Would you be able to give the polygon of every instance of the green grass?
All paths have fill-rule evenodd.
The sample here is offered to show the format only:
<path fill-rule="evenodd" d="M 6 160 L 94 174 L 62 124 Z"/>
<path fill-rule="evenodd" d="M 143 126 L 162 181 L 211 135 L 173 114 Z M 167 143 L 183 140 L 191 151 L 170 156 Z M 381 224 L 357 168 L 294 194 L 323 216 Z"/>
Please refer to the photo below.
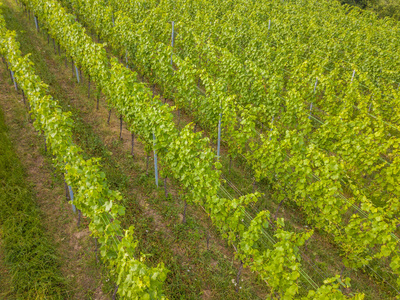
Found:
<path fill-rule="evenodd" d="M 0 298 L 9 299 L 65 299 L 66 282 L 62 276 L 59 268 L 60 264 L 52 240 L 46 235 L 41 222 L 42 216 L 32 192 L 32 187 L 27 183 L 25 172 L 14 150 L 7 133 L 3 112 L 0 111 L 0 227 L 2 234 L 2 250 L 4 257 L 4 263 L 11 278 L 11 284 L 8 289 L 0 291 Z M 0 277 L 0 281 L 6 279 Z"/>

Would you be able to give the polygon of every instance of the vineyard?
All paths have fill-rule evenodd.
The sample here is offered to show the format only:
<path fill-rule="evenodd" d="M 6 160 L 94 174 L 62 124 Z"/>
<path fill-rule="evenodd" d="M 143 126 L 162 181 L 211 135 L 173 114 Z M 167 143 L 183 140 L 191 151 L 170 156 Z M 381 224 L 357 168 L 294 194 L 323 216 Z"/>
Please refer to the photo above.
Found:
<path fill-rule="evenodd" d="M 379 19 L 374 13 L 342 5 L 337 1 L 287 0 L 283 1 L 217 0 L 106 0 L 4 0 L 0 4 L 0 54 L 1 58 L 0 139 L 5 146 L 0 153 L 0 195 L 0 204 L 0 295 L 6 299 L 396 299 L 400 298 L 400 159 L 399 24 L 392 18 Z"/>

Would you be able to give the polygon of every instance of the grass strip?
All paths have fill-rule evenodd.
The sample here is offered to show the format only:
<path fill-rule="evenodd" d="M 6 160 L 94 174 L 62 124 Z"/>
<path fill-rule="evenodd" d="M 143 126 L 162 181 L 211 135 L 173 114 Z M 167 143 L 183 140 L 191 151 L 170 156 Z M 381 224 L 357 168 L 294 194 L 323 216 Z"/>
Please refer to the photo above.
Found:
<path fill-rule="evenodd" d="M 7 133 L 3 112 L 0 110 L 0 221 L 1 243 L 5 265 L 8 269 L 8 274 L 11 278 L 11 285 L 9 289 L 0 293 L 0 298 L 9 299 L 65 299 L 66 287 L 66 281 L 61 275 L 59 259 L 56 254 L 55 247 L 53 243 L 45 233 L 42 223 L 42 215 L 37 205 L 31 188 L 26 179 L 25 171 L 15 152 L 12 144 Z"/>

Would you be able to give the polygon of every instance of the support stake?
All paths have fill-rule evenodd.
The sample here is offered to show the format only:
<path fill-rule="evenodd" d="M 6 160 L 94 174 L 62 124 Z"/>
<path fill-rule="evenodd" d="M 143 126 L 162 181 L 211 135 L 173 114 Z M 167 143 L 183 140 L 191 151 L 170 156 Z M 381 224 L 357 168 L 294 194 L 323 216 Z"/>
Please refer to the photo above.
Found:
<path fill-rule="evenodd" d="M 133 158 L 134 156 L 134 150 L 133 152 L 134 148 L 134 132 L 132 132 L 131 135 L 131 154 Z"/>
<path fill-rule="evenodd" d="M 66 195 L 65 193 L 66 199 L 68 201 L 70 201 L 69 192 L 68 186 L 65 180 L 65 176 L 63 173 L 62 176 L 63 178 L 65 191 Z"/>
<path fill-rule="evenodd" d="M 110 125 L 110 124 L 111 110 L 110 108 L 107 122 L 108 125 Z"/>
<path fill-rule="evenodd" d="M 122 140 L 122 132 L 123 118 L 121 114 L 120 119 L 120 134 L 119 139 Z"/>
<path fill-rule="evenodd" d="M 155 182 L 157 187 L 159 186 L 158 181 L 158 171 L 157 156 L 156 149 L 155 151 L 156 141 L 155 134 L 153 133 L 154 150 L 154 159 L 155 175 Z"/>
<path fill-rule="evenodd" d="M 240 278 L 243 267 L 243 263 L 241 260 L 240 263 L 239 269 L 237 274 L 236 283 L 236 288 L 235 290 L 237 294 L 239 291 L 240 282 Z"/>
<path fill-rule="evenodd" d="M 220 157 L 220 149 L 221 133 L 221 125 L 222 113 L 220 113 L 220 116 L 218 126 L 218 134 L 217 151 L 217 159 L 221 158 Z"/>
<path fill-rule="evenodd" d="M 77 227 L 81 226 L 80 225 L 81 217 L 81 212 L 82 211 L 78 210 L 78 216 Z"/>
<path fill-rule="evenodd" d="M 14 76 L 14 72 L 11 70 L 10 70 L 13 83 L 14 83 L 15 90 L 18 91 L 18 89 L 16 81 Z"/>
<path fill-rule="evenodd" d="M 115 285 L 114 294 L 113 292 L 112 300 L 116 300 L 116 296 L 118 289 L 118 285 Z"/>
<path fill-rule="evenodd" d="M 39 29 L 38 20 L 36 16 L 34 16 L 35 25 L 36 25 L 37 32 L 39 32 Z"/>
<path fill-rule="evenodd" d="M 80 79 L 78 69 L 76 65 L 75 66 L 75 71 L 78 84 L 79 82 L 80 84 Z"/>
<path fill-rule="evenodd" d="M 24 105 L 26 105 L 26 101 L 24 92 L 25 91 L 21 90 L 22 91 L 23 101 Z"/>
<path fill-rule="evenodd" d="M 70 197 L 71 205 L 72 203 L 73 212 L 76 213 L 76 208 L 74 204 L 73 203 L 74 197 L 73 192 L 71 186 L 68 186 Z"/>
<path fill-rule="evenodd" d="M 174 21 L 172 21 L 172 28 L 171 43 L 172 48 L 171 59 L 171 67 L 173 64 L 173 55 L 174 39 Z"/>

